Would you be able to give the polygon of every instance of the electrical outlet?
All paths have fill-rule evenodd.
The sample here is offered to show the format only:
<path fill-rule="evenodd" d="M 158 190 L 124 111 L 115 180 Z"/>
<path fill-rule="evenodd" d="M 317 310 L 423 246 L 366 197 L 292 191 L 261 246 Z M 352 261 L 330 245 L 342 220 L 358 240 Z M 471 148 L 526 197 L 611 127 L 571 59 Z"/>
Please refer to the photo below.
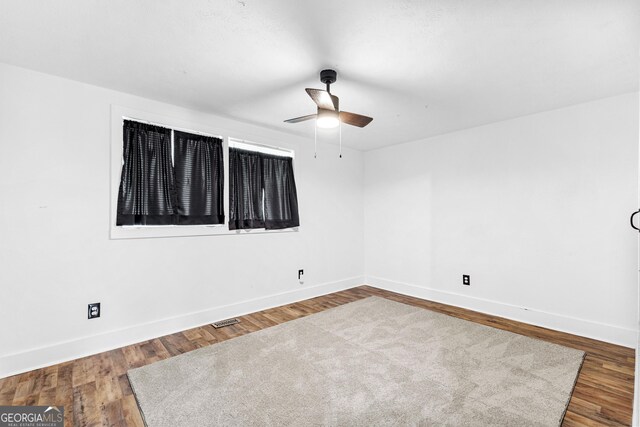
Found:
<path fill-rule="evenodd" d="M 91 303 L 93 304 L 88 304 L 88 319 L 90 319 L 99 318 L 101 313 L 100 307 L 100 303 Z"/>
<path fill-rule="evenodd" d="M 304 270 L 303 269 L 299 269 L 298 272 L 298 280 L 300 280 L 301 281 L 304 274 Z"/>
<path fill-rule="evenodd" d="M 470 275 L 463 275 L 463 279 L 462 284 L 465 285 L 470 286 Z"/>

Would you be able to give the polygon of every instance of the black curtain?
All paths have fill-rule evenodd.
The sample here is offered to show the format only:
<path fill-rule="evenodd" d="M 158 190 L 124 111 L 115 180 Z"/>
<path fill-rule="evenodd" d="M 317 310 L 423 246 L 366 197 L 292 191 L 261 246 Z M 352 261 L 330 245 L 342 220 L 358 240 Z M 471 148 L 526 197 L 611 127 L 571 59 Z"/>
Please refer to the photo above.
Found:
<path fill-rule="evenodd" d="M 296 187 L 293 170 L 293 159 L 288 157 L 260 154 L 262 161 L 262 168 L 264 195 L 264 207 L 265 229 L 279 229 L 299 226 L 299 219 Z"/>
<path fill-rule="evenodd" d="M 292 158 L 265 154 L 258 152 L 229 148 L 230 164 L 230 194 L 229 198 L 230 208 L 229 229 L 251 229 L 256 228 L 279 229 L 299 226 L 299 219 L 296 187 L 294 178 Z"/>
<path fill-rule="evenodd" d="M 223 196 L 224 174 L 222 140 L 218 138 L 174 131 L 174 166 L 177 194 L 176 223 L 180 225 L 209 224 L 223 224 L 225 219 L 224 215 Z"/>
<path fill-rule="evenodd" d="M 229 148 L 229 194 L 229 230 L 240 229 L 263 228 L 265 227 L 262 205 L 262 163 L 259 153 L 251 151 Z"/>
<path fill-rule="evenodd" d="M 161 225 L 172 224 L 177 199 L 171 156 L 171 130 L 162 127 L 126 120 L 123 127 L 123 165 L 119 190 L 117 214 L 117 225 Z"/>

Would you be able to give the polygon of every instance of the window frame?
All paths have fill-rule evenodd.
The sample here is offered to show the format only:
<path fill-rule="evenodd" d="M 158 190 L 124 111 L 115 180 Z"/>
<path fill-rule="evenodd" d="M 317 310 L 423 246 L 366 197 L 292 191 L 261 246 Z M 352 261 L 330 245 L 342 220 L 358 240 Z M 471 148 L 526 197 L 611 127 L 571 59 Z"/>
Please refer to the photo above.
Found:
<path fill-rule="evenodd" d="M 295 150 L 263 144 L 231 137 L 229 137 L 227 154 L 230 148 L 233 148 L 245 151 L 260 153 L 272 156 L 277 156 L 291 158 L 294 177 L 295 175 Z M 243 228 L 231 231 L 246 231 L 248 232 L 254 230 L 265 231 L 288 230 L 297 230 L 299 227 L 290 227 L 282 229 L 266 229 L 266 218 L 262 217 L 265 223 L 265 227 L 261 228 Z M 262 212 L 265 213 L 265 195 L 264 188 L 261 196 Z M 231 213 L 230 210 L 224 213 L 228 215 L 227 220 L 227 227 L 229 226 L 229 222 L 231 219 Z M 229 175 L 230 170 L 226 170 L 229 184 L 231 180 Z M 229 203 L 229 198 L 227 198 L 227 203 Z"/>
<path fill-rule="evenodd" d="M 232 137 L 226 132 L 220 132 L 221 128 L 190 121 L 112 104 L 111 109 L 110 173 L 110 229 L 109 236 L 111 240 L 129 239 L 178 237 L 276 233 L 298 232 L 299 227 L 275 230 L 258 229 L 240 230 L 229 230 L 228 224 L 229 218 L 229 141 L 236 141 L 255 146 L 270 149 L 277 149 L 289 152 L 295 159 L 295 149 L 280 143 L 258 143 L 250 142 L 242 138 Z M 225 216 L 225 224 L 140 226 L 116 226 L 118 194 L 122 169 L 123 147 L 123 123 L 125 119 L 152 123 L 175 130 L 222 138 L 223 150 L 224 182 L 223 191 L 223 204 Z"/>

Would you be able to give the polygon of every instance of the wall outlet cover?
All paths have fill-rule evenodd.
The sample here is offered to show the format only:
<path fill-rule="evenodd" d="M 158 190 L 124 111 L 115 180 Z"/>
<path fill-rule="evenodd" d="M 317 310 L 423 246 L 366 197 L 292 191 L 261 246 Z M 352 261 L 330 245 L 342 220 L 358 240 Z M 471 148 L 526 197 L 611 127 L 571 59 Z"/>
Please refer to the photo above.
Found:
<path fill-rule="evenodd" d="M 101 313 L 100 304 L 101 303 L 90 303 L 92 304 L 88 304 L 88 319 L 90 319 L 99 318 Z"/>

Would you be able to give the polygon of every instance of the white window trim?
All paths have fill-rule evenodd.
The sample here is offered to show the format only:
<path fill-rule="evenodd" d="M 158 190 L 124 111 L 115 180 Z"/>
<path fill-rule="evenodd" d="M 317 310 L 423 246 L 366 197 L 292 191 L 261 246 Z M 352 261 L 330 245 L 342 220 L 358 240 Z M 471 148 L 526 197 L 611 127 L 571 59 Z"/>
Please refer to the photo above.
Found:
<path fill-rule="evenodd" d="M 231 137 L 228 137 L 228 143 L 229 147 L 245 150 L 258 152 L 266 154 L 288 157 L 295 159 L 295 154 L 294 150 L 262 144 L 254 142 Z"/>
<path fill-rule="evenodd" d="M 127 239 L 226 235 L 298 232 L 298 227 L 279 230 L 254 229 L 248 230 L 228 230 L 229 208 L 228 149 L 230 140 L 268 149 L 281 150 L 280 155 L 287 151 L 291 157 L 295 156 L 293 148 L 276 147 L 276 144 L 270 145 L 264 144 L 250 143 L 239 138 L 221 137 L 223 141 L 224 165 L 225 173 L 223 203 L 225 215 L 225 224 L 215 225 L 131 226 L 116 226 L 118 193 L 122 168 L 123 146 L 123 122 L 125 118 L 156 124 L 172 129 L 219 137 L 220 130 L 210 126 L 181 119 L 112 104 L 111 109 L 110 178 L 110 240 Z"/>

